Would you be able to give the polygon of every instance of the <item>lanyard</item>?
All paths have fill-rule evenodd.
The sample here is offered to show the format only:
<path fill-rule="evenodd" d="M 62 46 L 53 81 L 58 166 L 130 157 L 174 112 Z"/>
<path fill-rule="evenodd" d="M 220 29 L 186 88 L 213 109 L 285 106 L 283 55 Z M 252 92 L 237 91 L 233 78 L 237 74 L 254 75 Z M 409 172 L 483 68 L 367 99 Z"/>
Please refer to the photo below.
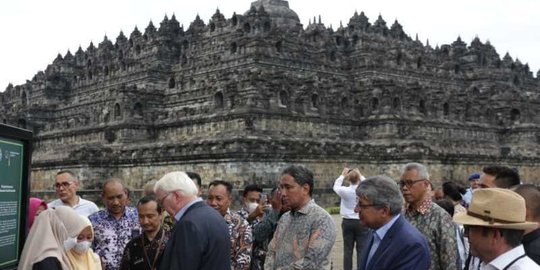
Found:
<path fill-rule="evenodd" d="M 501 270 L 506 270 L 510 267 L 517 261 L 526 256 L 526 254 L 524 254 L 520 256 L 515 259 L 507 265 Z"/>
<path fill-rule="evenodd" d="M 149 261 L 148 255 L 146 251 L 144 237 L 145 239 L 145 235 L 143 234 L 141 238 L 143 246 L 142 245 L 144 256 L 144 258 L 151 270 L 155 270 L 156 269 L 156 265 L 160 252 L 161 245 L 162 245 L 165 233 L 163 229 L 162 228 L 162 233 L 156 251 L 152 264 L 150 264 L 150 259 Z"/>

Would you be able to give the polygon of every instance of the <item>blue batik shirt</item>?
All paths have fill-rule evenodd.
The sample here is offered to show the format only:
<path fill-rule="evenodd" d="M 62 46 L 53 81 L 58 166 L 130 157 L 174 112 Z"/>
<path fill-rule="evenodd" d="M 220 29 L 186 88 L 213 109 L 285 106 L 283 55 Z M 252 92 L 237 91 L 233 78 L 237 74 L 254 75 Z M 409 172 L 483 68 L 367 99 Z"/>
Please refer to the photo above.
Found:
<path fill-rule="evenodd" d="M 116 270 L 119 268 L 124 249 L 129 241 L 140 234 L 141 230 L 138 220 L 138 213 L 136 208 L 132 207 L 126 207 L 124 213 L 120 219 L 117 219 L 106 210 L 101 210 L 93 214 L 88 217 L 92 224 L 94 231 L 94 238 L 92 247 L 95 253 L 99 255 L 105 267 L 104 270 Z"/>

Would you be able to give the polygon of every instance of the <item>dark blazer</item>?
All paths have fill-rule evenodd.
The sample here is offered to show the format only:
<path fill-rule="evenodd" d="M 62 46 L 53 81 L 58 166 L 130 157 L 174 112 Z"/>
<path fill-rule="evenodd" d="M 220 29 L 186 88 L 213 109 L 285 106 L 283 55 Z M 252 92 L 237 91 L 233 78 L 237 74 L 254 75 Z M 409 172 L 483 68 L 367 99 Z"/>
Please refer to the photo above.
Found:
<path fill-rule="evenodd" d="M 524 247 L 526 255 L 529 257 L 538 264 L 540 265 L 540 228 L 537 229 L 523 236 L 522 243 Z"/>
<path fill-rule="evenodd" d="M 223 217 L 216 210 L 209 207 L 203 202 L 198 202 L 189 207 L 181 219 L 175 223 L 171 236 L 166 246 L 160 263 L 158 269 L 163 270 L 230 270 L 231 266 L 230 257 L 231 251 L 228 227 Z"/>
<path fill-rule="evenodd" d="M 408 269 L 413 270 L 427 270 L 430 266 L 430 256 L 428 244 L 424 236 L 401 215 L 387 232 L 385 236 L 381 241 L 368 266 L 366 268 L 366 263 L 369 251 L 374 237 L 373 235 L 374 231 L 370 230 L 367 237 L 367 241 L 362 249 L 359 270 L 404 270 Z"/>

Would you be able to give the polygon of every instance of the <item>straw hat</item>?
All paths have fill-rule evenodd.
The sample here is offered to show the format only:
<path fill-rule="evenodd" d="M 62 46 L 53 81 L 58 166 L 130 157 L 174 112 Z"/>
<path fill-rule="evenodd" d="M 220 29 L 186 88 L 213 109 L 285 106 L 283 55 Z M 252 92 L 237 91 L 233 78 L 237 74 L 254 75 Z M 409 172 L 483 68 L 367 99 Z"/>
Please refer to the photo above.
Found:
<path fill-rule="evenodd" d="M 466 225 L 480 226 L 496 228 L 522 230 L 538 228 L 538 222 L 526 222 L 526 206 L 524 198 L 511 190 L 499 188 L 487 188 L 485 189 L 478 189 L 473 192 L 472 200 L 467 212 L 458 213 L 454 216 L 453 221 Z"/>

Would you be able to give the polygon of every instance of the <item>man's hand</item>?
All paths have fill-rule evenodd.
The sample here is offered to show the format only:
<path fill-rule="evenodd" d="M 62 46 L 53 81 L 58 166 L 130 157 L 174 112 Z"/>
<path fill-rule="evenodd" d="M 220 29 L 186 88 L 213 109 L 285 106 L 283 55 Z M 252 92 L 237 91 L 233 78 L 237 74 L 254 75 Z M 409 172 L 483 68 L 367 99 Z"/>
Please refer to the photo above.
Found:
<path fill-rule="evenodd" d="M 270 199 L 270 203 L 272 207 L 275 211 L 281 212 L 283 205 L 282 201 L 281 192 L 278 190 L 276 190 L 274 194 Z"/>
<path fill-rule="evenodd" d="M 341 175 L 345 177 L 347 177 L 347 176 L 351 170 L 350 168 L 345 167 L 343 170 Z"/>
<path fill-rule="evenodd" d="M 259 217 L 261 217 L 264 215 L 264 211 L 266 207 L 266 201 L 265 203 L 264 201 L 259 204 L 258 205 L 255 209 L 247 218 L 248 222 L 251 222 Z"/>

